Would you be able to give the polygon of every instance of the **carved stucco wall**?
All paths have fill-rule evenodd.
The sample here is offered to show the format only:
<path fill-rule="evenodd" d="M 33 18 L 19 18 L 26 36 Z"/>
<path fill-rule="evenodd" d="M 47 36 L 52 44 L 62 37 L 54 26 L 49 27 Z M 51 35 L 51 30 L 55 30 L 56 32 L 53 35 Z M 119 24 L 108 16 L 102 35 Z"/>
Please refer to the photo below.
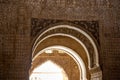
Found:
<path fill-rule="evenodd" d="M 48 0 L 42 0 L 43 2 L 40 0 L 0 0 L 0 55 L 0 68 L 1 68 L 0 72 L 0 76 L 1 80 L 27 80 L 28 74 L 27 70 L 28 71 L 31 60 L 30 61 L 31 53 L 31 47 L 30 43 L 31 37 L 30 38 L 31 24 L 31 19 L 34 18 L 54 19 L 65 20 L 70 20 L 74 21 L 75 20 L 79 21 L 83 20 L 88 21 L 97 20 L 99 23 L 99 29 L 100 49 L 101 47 L 100 53 L 100 57 L 101 67 L 103 71 L 103 79 L 106 80 L 119 80 L 120 78 L 119 74 L 120 68 L 120 59 L 119 61 L 120 55 L 119 56 L 120 50 L 120 23 L 119 25 L 120 19 L 120 1 L 118 0 L 88 0 L 90 1 L 84 0 L 58 0 L 54 1 Z M 53 3 L 57 3 L 58 4 L 53 4 Z"/>
<path fill-rule="evenodd" d="M 28 15 L 25 7 L 17 1 L 5 0 L 0 0 L 0 42 L 1 46 L 0 51 L 0 68 L 0 79 L 3 80 L 27 80 L 28 78 L 28 72 L 30 64 L 30 48 L 29 41 L 30 43 L 30 38 L 29 33 L 30 35 L 30 30 L 28 24 L 28 20 L 27 15 Z"/>

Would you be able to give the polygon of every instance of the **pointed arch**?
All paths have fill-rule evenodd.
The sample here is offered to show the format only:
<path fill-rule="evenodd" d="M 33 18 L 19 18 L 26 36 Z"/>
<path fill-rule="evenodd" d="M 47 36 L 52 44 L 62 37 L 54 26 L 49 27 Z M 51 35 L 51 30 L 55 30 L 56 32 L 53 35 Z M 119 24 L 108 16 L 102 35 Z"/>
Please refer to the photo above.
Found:
<path fill-rule="evenodd" d="M 76 62 L 79 68 L 79 69 L 81 72 L 80 76 L 80 80 L 86 80 L 87 75 L 86 74 L 86 68 L 84 63 L 80 56 L 74 51 L 71 49 L 63 46 L 55 45 L 56 46 L 51 46 L 44 49 L 40 51 L 39 52 L 33 59 L 34 62 L 35 57 L 36 59 L 38 55 L 42 53 L 46 50 L 51 49 L 60 49 L 66 51 L 68 55 L 72 57 Z M 81 75 L 82 73 L 82 77 Z M 83 71 L 81 71 L 81 70 L 82 70 Z"/>

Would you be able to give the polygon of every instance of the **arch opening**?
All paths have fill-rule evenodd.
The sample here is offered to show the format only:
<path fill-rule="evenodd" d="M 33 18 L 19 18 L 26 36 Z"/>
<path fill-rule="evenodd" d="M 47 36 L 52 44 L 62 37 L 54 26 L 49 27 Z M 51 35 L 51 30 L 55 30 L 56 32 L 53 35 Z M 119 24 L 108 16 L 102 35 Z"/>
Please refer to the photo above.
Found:
<path fill-rule="evenodd" d="M 31 75 L 30 76 L 30 80 L 68 80 L 68 77 L 64 70 L 56 64 L 50 60 L 49 60 L 45 62 L 33 70 Z"/>

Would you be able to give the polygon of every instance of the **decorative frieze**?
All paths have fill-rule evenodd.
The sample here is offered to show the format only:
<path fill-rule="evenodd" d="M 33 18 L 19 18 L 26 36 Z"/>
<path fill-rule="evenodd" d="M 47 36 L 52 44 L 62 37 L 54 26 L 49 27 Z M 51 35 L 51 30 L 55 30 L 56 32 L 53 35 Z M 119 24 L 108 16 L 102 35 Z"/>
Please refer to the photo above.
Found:
<path fill-rule="evenodd" d="M 90 34 L 95 38 L 99 45 L 99 25 L 98 21 L 75 21 L 65 20 L 61 20 L 47 19 L 42 19 L 32 18 L 31 22 L 32 20 L 31 24 L 32 22 L 31 31 L 31 36 L 33 40 L 38 34 L 39 34 L 51 27 L 58 25 L 60 25 L 64 24 L 73 26 L 84 30 L 87 32 L 89 33 L 87 34 Z M 76 34 L 74 35 L 78 35 L 78 36 L 80 35 Z"/>
<path fill-rule="evenodd" d="M 42 5 L 38 5 L 42 7 L 44 4 L 46 7 L 47 8 L 51 7 L 54 8 L 52 7 L 58 8 L 62 8 L 60 7 L 65 8 L 72 7 L 70 8 L 84 7 L 93 7 L 97 6 L 95 7 L 109 6 L 110 4 L 109 0 L 88 0 L 90 1 L 86 0 L 88 1 L 84 0 L 38 0 L 36 1 L 32 0 L 28 0 L 27 3 L 30 4 L 35 5 L 40 4 Z"/>

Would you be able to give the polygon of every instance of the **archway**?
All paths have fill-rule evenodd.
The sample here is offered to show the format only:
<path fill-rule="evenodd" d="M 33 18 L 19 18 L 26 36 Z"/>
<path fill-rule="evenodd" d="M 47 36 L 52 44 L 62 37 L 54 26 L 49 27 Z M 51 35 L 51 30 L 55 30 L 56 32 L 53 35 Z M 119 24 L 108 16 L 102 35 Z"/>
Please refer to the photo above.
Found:
<path fill-rule="evenodd" d="M 101 80 L 102 76 L 102 73 L 99 66 L 98 51 L 97 47 L 95 42 L 90 35 L 85 32 L 84 30 L 76 28 L 77 27 L 66 25 L 59 25 L 48 29 L 41 34 L 36 40 L 33 47 L 32 51 L 33 55 L 32 54 L 33 58 L 33 61 L 40 52 L 40 51 L 44 51 L 46 49 L 51 48 L 55 48 L 64 50 L 68 52 L 69 54 L 76 62 L 78 65 L 80 71 L 81 68 L 80 80 L 91 80 L 96 79 Z"/>

